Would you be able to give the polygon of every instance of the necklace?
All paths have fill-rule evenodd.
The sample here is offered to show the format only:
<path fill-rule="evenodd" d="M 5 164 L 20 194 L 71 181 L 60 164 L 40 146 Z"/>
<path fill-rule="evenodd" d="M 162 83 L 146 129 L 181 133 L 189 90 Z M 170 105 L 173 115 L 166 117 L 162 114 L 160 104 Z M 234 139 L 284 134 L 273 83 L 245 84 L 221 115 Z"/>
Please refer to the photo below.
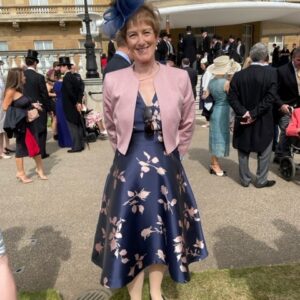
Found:
<path fill-rule="evenodd" d="M 137 76 L 139 81 L 144 81 L 149 79 L 153 77 L 159 70 L 159 66 L 156 64 L 158 63 L 154 63 L 149 74 L 148 74 L 144 77 L 139 77 L 138 73 L 136 73 Z M 155 69 L 156 66 L 158 66 L 158 68 Z"/>

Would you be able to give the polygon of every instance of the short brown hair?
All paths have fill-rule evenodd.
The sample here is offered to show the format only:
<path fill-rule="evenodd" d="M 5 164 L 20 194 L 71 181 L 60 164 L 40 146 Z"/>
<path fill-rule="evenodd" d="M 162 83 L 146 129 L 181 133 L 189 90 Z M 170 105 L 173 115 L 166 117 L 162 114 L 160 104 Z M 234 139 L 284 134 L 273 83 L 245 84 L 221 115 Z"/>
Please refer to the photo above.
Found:
<path fill-rule="evenodd" d="M 127 45 L 125 40 L 121 34 L 120 32 L 117 32 L 115 39 L 115 40 L 117 47 L 127 47 Z"/>
<path fill-rule="evenodd" d="M 22 76 L 24 73 L 22 68 L 16 67 L 18 68 L 11 68 L 8 73 L 6 82 L 6 86 L 5 89 L 13 89 L 17 91 L 22 93 L 23 89 Z"/>
<path fill-rule="evenodd" d="M 156 36 L 158 36 L 160 31 L 160 15 L 158 10 L 154 8 L 151 4 L 147 3 L 148 4 L 143 4 L 134 14 L 134 15 L 129 18 L 122 29 L 120 31 L 120 35 L 124 38 L 122 39 L 126 40 L 127 29 L 128 29 L 129 24 L 133 24 L 146 23 L 146 24 L 151 26 Z"/>

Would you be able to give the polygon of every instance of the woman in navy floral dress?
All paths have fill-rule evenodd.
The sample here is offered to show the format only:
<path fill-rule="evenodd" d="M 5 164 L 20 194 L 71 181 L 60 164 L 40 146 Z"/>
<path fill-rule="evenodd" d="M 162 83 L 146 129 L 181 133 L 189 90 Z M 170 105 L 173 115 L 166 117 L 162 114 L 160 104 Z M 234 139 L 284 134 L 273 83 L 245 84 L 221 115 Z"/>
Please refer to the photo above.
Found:
<path fill-rule="evenodd" d="M 173 280 L 177 282 L 186 282 L 190 279 L 188 267 L 190 263 L 204 259 L 207 255 L 206 245 L 202 231 L 199 212 L 190 186 L 181 163 L 181 156 L 185 154 L 191 139 L 194 126 L 194 98 L 187 72 L 174 68 L 164 66 L 155 62 L 154 55 L 159 28 L 158 16 L 151 6 L 141 3 L 144 1 L 132 1 L 135 13 L 128 19 L 120 33 L 124 38 L 133 55 L 135 62 L 133 66 L 107 75 L 104 86 L 104 115 L 107 129 L 115 154 L 114 161 L 106 181 L 96 233 L 92 258 L 93 262 L 102 268 L 101 284 L 109 288 L 118 288 L 127 285 L 131 299 L 141 299 L 144 276 L 144 269 L 148 267 L 151 299 L 156 300 L 164 299 L 161 293 L 161 284 L 164 272 L 167 268 Z M 125 0 L 119 0 L 116 7 L 120 8 Z"/>

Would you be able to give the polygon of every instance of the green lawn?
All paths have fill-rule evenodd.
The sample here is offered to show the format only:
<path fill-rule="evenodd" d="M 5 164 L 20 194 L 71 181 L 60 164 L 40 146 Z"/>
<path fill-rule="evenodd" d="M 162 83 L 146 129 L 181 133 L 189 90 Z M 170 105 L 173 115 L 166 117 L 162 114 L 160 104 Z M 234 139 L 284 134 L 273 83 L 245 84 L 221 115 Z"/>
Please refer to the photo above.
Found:
<path fill-rule="evenodd" d="M 289 265 L 248 268 L 240 269 L 212 270 L 199 273 L 193 273 L 191 281 L 186 284 L 175 284 L 168 276 L 163 283 L 163 288 L 164 294 L 169 300 L 176 299 L 201 300 L 300 300 L 300 264 Z M 127 290 L 123 288 L 117 291 L 110 300 L 125 300 L 129 299 Z M 145 284 L 143 300 L 149 300 L 149 285 L 147 281 Z"/>
<path fill-rule="evenodd" d="M 205 271 L 200 273 L 193 273 L 191 281 L 186 284 L 176 284 L 167 276 L 163 283 L 163 291 L 168 300 L 178 299 L 199 300 L 300 300 L 300 263 L 298 264 L 236 269 L 214 270 Z M 20 293 L 20 300 L 63 300 L 55 290 L 50 289 L 44 292 L 28 293 Z M 128 300 L 129 298 L 126 287 L 117 291 L 110 300 Z M 149 284 L 146 280 L 144 287 L 144 291 L 143 300 L 149 300 Z"/>
<path fill-rule="evenodd" d="M 48 289 L 47 291 L 41 292 L 31 292 L 33 293 L 22 292 L 20 293 L 19 298 L 21 300 L 62 300 L 62 299 L 56 291 L 52 289 Z"/>

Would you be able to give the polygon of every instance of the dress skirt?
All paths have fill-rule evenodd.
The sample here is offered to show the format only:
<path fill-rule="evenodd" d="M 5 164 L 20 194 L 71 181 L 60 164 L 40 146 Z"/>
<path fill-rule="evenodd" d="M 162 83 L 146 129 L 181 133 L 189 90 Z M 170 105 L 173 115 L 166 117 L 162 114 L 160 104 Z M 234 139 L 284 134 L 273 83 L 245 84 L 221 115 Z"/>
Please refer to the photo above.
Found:
<path fill-rule="evenodd" d="M 188 266 L 190 263 L 204 259 L 208 255 L 202 230 L 199 212 L 196 202 L 179 157 L 177 149 L 170 154 L 166 154 L 160 129 L 160 119 L 158 103 L 156 96 L 153 100 L 152 113 L 156 131 L 151 137 L 144 132 L 143 112 L 145 107 L 144 101 L 138 96 L 136 108 L 134 129 L 130 145 L 125 156 L 116 151 L 113 163 L 106 181 L 98 223 L 96 231 L 92 258 L 93 262 L 102 268 L 101 284 L 110 288 L 119 288 L 128 284 L 140 271 L 153 264 L 166 264 L 172 279 L 177 282 L 187 282 L 190 278 Z"/>

